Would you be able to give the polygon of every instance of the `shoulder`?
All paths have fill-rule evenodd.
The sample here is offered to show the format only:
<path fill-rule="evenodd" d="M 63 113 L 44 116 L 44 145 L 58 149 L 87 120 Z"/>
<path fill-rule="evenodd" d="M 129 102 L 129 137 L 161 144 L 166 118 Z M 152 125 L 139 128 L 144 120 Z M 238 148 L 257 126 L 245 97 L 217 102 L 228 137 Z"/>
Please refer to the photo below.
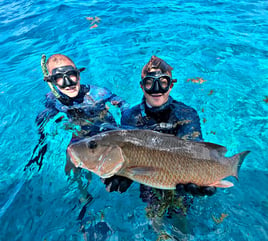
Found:
<path fill-rule="evenodd" d="M 55 105 L 57 100 L 56 99 L 56 98 L 52 92 L 50 92 L 46 94 L 45 105 L 46 108 L 53 108 Z"/>
<path fill-rule="evenodd" d="M 90 92 L 98 92 L 100 94 L 104 94 L 102 95 L 109 94 L 112 92 L 107 88 L 105 87 L 101 87 L 94 85 L 88 85 L 90 88 Z"/>
<path fill-rule="evenodd" d="M 95 99 L 103 99 L 110 98 L 112 96 L 112 92 L 106 88 L 105 87 L 101 87 L 93 85 L 89 85 L 90 89 L 89 94 Z"/>
<path fill-rule="evenodd" d="M 175 100 L 173 100 L 173 110 L 175 119 L 179 120 L 181 123 L 178 131 L 177 136 L 183 139 L 198 141 L 202 141 L 202 135 L 200 123 L 200 118 L 197 112 L 194 108 L 187 105 L 181 102 L 179 102 Z"/>
<path fill-rule="evenodd" d="M 185 104 L 182 102 L 180 102 L 172 98 L 172 100 L 171 105 L 172 105 L 177 108 L 185 109 L 194 110 L 194 108 Z"/>
<path fill-rule="evenodd" d="M 196 116 L 198 115 L 196 110 L 192 107 L 185 104 L 176 100 L 172 99 L 172 101 L 171 106 L 174 108 L 172 108 L 174 112 L 179 113 L 182 115 L 191 116 L 191 115 Z"/>
<path fill-rule="evenodd" d="M 141 112 L 140 109 L 140 104 L 136 105 L 128 109 L 123 113 L 122 117 L 127 117 L 132 116 L 136 114 L 139 114 Z"/>
<path fill-rule="evenodd" d="M 54 96 L 52 92 L 48 92 L 45 97 L 45 101 L 44 106 L 45 104 L 45 109 L 38 114 L 35 121 L 36 121 L 37 125 L 39 125 L 45 121 L 48 120 L 54 116 L 58 113 L 58 111 L 55 106 L 56 106 L 56 101 L 57 101 L 55 96 Z"/>

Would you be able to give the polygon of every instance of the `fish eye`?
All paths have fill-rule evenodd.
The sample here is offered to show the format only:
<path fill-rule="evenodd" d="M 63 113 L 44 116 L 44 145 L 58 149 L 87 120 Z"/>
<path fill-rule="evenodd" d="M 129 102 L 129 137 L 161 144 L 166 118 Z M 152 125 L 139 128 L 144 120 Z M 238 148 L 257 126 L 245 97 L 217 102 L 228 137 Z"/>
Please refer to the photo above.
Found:
<path fill-rule="evenodd" d="M 89 143 L 88 141 L 88 146 L 90 149 L 94 149 L 97 148 L 97 143 L 94 141 L 90 141 Z"/>

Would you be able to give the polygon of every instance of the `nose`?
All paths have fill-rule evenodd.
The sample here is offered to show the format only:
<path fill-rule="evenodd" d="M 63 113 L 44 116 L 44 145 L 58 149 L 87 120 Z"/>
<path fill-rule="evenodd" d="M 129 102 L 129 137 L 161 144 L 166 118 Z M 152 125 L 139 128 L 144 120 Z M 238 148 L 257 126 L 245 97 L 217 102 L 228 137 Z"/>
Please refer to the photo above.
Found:
<path fill-rule="evenodd" d="M 72 84 L 71 80 L 70 79 L 67 75 L 64 75 L 63 78 L 64 82 L 66 86 L 71 86 Z"/>
<path fill-rule="evenodd" d="M 154 84 L 154 88 L 153 88 L 155 93 L 158 93 L 159 91 L 159 84 L 157 80 L 156 80 Z"/>

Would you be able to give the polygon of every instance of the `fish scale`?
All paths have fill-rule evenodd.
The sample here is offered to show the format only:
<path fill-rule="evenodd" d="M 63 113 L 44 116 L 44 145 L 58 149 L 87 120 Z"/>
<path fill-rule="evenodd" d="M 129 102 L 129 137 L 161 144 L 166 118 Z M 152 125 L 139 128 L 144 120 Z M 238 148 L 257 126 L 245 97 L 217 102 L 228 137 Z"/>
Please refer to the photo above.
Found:
<path fill-rule="evenodd" d="M 186 141 L 178 138 L 178 137 L 149 130 L 116 130 L 99 134 L 72 144 L 68 148 L 68 153 L 72 162 L 77 166 L 84 168 L 102 177 L 106 178 L 115 175 L 120 175 L 149 186 L 164 189 L 175 189 L 176 184 L 181 184 L 193 183 L 202 186 L 230 187 L 234 184 L 224 179 L 229 176 L 238 176 L 238 170 L 249 151 L 245 151 L 230 157 L 224 156 L 227 151 L 225 147 L 213 143 Z M 95 145 L 89 145 L 92 141 Z"/>
<path fill-rule="evenodd" d="M 147 148 L 133 145 L 129 145 L 126 147 L 122 147 L 125 159 L 127 163 L 119 174 L 124 176 L 133 178 L 137 181 L 141 183 L 159 187 L 164 188 L 175 188 L 176 183 L 195 183 L 198 185 L 208 185 L 216 179 L 221 179 L 226 176 L 226 173 L 228 173 L 228 166 L 224 166 L 216 163 L 212 166 L 218 165 L 220 167 L 215 169 L 212 173 L 210 168 L 212 165 L 208 161 L 204 160 L 200 160 L 197 162 L 191 159 L 186 160 L 181 156 L 165 151 L 147 150 Z M 135 174 L 134 177 L 132 173 L 127 167 L 146 167 L 153 168 L 151 172 Z M 207 175 L 209 171 L 212 174 Z"/>

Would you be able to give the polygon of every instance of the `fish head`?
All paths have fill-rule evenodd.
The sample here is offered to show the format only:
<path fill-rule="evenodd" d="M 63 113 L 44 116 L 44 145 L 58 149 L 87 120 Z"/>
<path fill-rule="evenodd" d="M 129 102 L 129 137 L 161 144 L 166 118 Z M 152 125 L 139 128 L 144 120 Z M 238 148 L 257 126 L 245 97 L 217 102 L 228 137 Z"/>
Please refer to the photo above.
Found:
<path fill-rule="evenodd" d="M 110 177 L 118 173 L 124 162 L 124 158 L 123 157 L 121 148 L 117 145 L 104 141 L 98 136 L 85 139 L 80 141 L 69 145 L 67 151 L 68 154 L 72 163 L 77 167 L 83 168 L 95 173 L 101 177 L 106 178 Z"/>

